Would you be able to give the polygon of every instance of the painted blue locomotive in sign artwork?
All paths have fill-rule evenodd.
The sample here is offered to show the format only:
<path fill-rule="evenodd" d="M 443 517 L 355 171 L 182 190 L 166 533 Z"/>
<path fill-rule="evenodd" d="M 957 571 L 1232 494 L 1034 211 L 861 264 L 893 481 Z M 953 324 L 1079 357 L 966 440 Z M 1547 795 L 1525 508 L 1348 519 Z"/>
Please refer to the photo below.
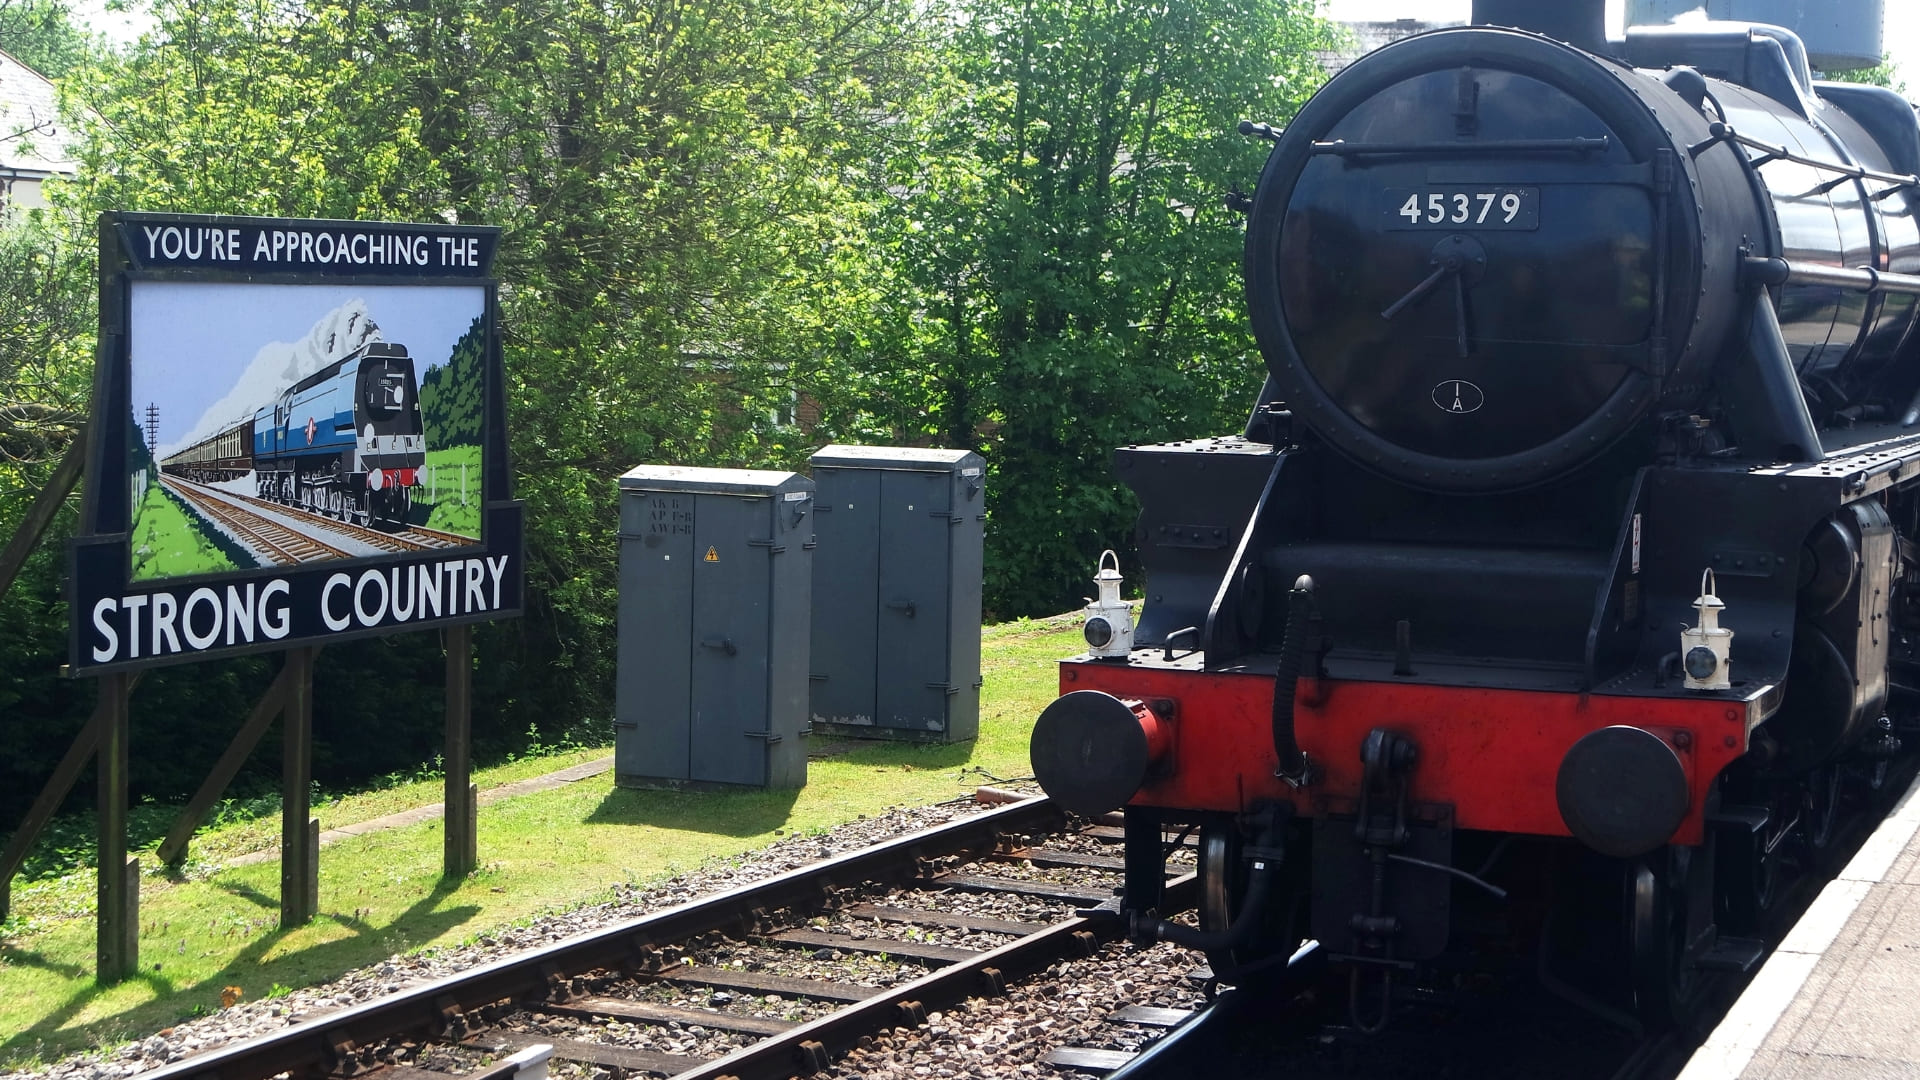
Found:
<path fill-rule="evenodd" d="M 404 345 L 371 341 L 284 391 L 271 405 L 260 408 L 253 417 L 254 471 L 259 497 L 345 521 L 392 528 L 406 527 L 425 454 L 423 427 L 413 363 Z"/>

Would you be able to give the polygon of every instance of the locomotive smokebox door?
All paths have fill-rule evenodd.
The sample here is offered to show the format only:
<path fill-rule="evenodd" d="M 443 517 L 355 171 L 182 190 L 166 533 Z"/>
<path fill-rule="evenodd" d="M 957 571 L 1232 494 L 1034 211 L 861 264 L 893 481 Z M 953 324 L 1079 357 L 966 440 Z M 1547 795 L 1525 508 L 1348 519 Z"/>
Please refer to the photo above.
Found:
<path fill-rule="evenodd" d="M 688 788 L 799 787 L 806 782 L 805 745 L 813 519 L 813 481 L 788 472 L 641 466 L 621 476 L 620 563 L 615 774 L 619 786 Z"/>
<path fill-rule="evenodd" d="M 856 737 L 945 742 L 970 740 L 977 734 L 981 677 L 979 652 L 985 503 L 983 458 L 968 450 L 828 445 L 810 458 L 819 504 L 817 527 L 820 544 L 815 563 L 810 718 L 815 730 Z"/>

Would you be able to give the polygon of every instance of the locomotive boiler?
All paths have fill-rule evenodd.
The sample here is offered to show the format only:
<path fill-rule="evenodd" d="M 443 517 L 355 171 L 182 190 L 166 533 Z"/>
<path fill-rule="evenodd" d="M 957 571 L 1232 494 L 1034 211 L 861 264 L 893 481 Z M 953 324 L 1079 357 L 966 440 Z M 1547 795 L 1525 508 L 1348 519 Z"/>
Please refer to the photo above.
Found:
<path fill-rule="evenodd" d="M 1377 1029 L 1406 989 L 1443 981 L 1480 937 L 1537 942 L 1538 974 L 1550 989 L 1666 1022 L 1687 1013 L 1701 970 L 1749 967 L 1763 951 L 1752 935 L 1784 869 L 1816 860 L 1844 806 L 1881 780 L 1914 719 L 1920 483 L 1920 127 L 1908 102 L 1882 88 L 1814 81 L 1802 38 L 1774 25 L 1716 22 L 1629 29 L 1623 43 L 1600 38 L 1598 6 L 1506 4 L 1502 22 L 1538 7 L 1586 12 L 1540 31 L 1483 25 L 1419 34 L 1366 55 L 1329 81 L 1284 129 L 1241 125 L 1273 145 L 1248 209 L 1244 270 L 1249 316 L 1269 374 L 1242 435 L 1119 450 L 1116 469 L 1143 505 L 1136 533 L 1146 599 L 1130 650 L 1105 648 L 1062 663 L 1060 696 L 1035 724 L 1032 765 L 1050 796 L 1089 815 L 1125 808 L 1127 875 L 1115 912 L 1136 936 L 1204 948 L 1217 975 L 1236 982 L 1280 965 L 1306 937 L 1346 975 L 1355 1026 Z M 1159 919 L 1169 829 L 1199 833 L 1200 928 Z"/>

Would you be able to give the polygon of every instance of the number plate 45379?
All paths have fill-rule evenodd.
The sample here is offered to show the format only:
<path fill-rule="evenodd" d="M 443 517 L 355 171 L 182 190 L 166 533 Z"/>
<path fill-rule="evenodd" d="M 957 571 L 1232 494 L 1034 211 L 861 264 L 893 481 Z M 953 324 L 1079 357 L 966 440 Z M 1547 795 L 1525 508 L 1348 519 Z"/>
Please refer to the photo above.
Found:
<path fill-rule="evenodd" d="M 1385 221 L 1388 229 L 1403 230 L 1441 229 L 1446 230 L 1536 230 L 1539 226 L 1539 189 L 1532 187 L 1433 186 L 1416 189 L 1390 189 L 1386 191 Z"/>

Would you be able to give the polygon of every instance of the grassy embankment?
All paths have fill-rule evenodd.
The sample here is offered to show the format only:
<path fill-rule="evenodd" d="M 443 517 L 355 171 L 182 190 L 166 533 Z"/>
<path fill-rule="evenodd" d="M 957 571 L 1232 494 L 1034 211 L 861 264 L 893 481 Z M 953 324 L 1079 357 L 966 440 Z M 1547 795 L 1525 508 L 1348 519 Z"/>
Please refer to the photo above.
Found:
<path fill-rule="evenodd" d="M 481 448 L 473 445 L 459 445 L 426 452 L 425 458 L 426 470 L 421 477 L 421 485 L 415 492 L 415 511 L 412 518 L 430 528 L 475 537 L 480 535 L 482 499 L 481 490 Z M 421 516 L 422 507 L 426 508 L 426 517 Z"/>
<path fill-rule="evenodd" d="M 693 794 L 616 789 L 609 773 L 556 790 L 492 803 L 480 812 L 480 870 L 462 883 L 440 881 L 442 833 L 438 822 L 363 835 L 322 849 L 319 918 L 290 933 L 277 929 L 278 861 L 222 869 L 218 860 L 278 843 L 278 814 L 209 831 L 198 839 L 183 873 L 168 876 L 153 867 L 152 841 L 143 850 L 139 976 L 106 989 L 92 982 L 94 876 L 90 869 L 15 889 L 13 918 L 0 928 L 0 1068 L 27 1064 L 139 1036 L 218 1006 L 222 987 L 239 986 L 248 999 L 319 982 L 398 952 L 458 944 L 536 915 L 602 900 L 618 882 L 646 883 L 763 846 L 781 832 L 816 832 L 896 805 L 928 803 L 966 793 L 987 773 L 1009 778 L 1028 774 L 1026 743 L 1034 717 L 1056 693 L 1055 660 L 1079 646 L 1077 619 L 1061 619 L 994 626 L 984 633 L 981 737 L 972 744 L 927 747 L 863 742 L 848 753 L 811 762 L 809 784 L 800 791 Z M 314 810 L 325 829 L 440 800 L 439 782 L 428 781 L 327 802 Z M 610 753 L 605 750 L 522 762 L 476 774 L 483 788 Z"/>
<path fill-rule="evenodd" d="M 253 565 L 237 563 L 226 548 L 234 546 L 223 538 L 216 539 L 199 524 L 200 518 L 189 510 L 158 481 L 149 485 L 135 512 L 136 516 L 131 530 L 132 580 L 140 580 L 224 571 Z"/>

